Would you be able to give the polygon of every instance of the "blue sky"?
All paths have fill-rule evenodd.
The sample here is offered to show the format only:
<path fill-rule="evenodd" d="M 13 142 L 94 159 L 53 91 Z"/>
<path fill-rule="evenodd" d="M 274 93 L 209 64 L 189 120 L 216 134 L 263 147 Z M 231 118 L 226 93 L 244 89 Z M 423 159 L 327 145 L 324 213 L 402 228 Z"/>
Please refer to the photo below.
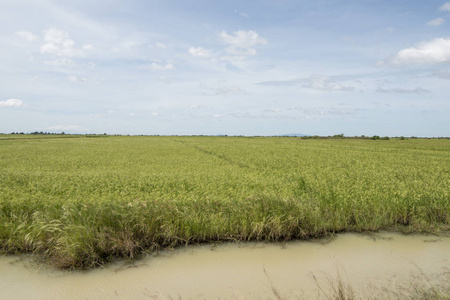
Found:
<path fill-rule="evenodd" d="M 450 136 L 450 1 L 386 1 L 382 0 L 312 1 L 267 0 L 263 1 L 139 1 L 110 0 L 97 1 L 3 0 L 0 4 L 0 67 L 0 133 L 41 131 L 75 133 L 144 134 L 195 134 L 274 135 L 297 133 L 312 135 L 332 135 L 342 133 L 346 135 L 419 136 Z"/>

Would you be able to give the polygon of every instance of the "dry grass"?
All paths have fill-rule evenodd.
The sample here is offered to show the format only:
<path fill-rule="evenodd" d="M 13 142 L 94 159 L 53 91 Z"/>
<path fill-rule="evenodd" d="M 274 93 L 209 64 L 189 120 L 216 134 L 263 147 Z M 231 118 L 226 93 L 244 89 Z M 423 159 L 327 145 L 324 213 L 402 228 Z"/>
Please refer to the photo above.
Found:
<path fill-rule="evenodd" d="M 316 297 L 312 299 L 341 300 L 375 300 L 379 299 L 398 300 L 446 300 L 450 299 L 450 270 L 445 268 L 442 272 L 428 275 L 421 271 L 412 275 L 408 280 L 404 279 L 399 281 L 387 282 L 385 286 L 381 287 L 374 286 L 369 283 L 361 289 L 357 290 L 344 280 L 338 272 L 336 278 L 328 277 L 325 283 L 321 282 L 313 275 L 317 288 Z M 300 293 L 293 295 L 285 295 L 275 287 L 266 271 L 264 270 L 269 283 L 273 295 L 270 299 L 282 300 L 297 299 L 311 299 L 311 297 L 306 297 Z M 261 299 L 256 296 L 255 299 Z"/>

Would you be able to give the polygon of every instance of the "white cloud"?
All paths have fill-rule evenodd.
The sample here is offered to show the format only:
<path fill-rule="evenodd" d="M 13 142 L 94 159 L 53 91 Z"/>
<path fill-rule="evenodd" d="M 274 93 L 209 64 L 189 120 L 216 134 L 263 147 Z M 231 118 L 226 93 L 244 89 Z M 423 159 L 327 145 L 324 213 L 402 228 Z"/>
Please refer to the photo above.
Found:
<path fill-rule="evenodd" d="M 155 71 L 175 70 L 175 66 L 171 63 L 163 64 L 156 62 L 152 62 L 150 66 L 151 69 Z"/>
<path fill-rule="evenodd" d="M 218 118 L 220 118 L 220 114 L 214 114 L 213 117 Z"/>
<path fill-rule="evenodd" d="M 239 87 L 235 85 L 227 86 L 209 86 L 205 84 L 201 84 L 200 87 L 207 90 L 211 91 L 213 93 L 204 93 L 204 95 L 211 96 L 218 96 L 237 95 L 248 95 L 247 91 L 246 91 Z M 205 108 L 208 106 L 200 105 L 191 105 L 191 108 Z"/>
<path fill-rule="evenodd" d="M 94 47 L 90 44 L 85 44 L 87 45 L 83 45 L 82 48 L 84 50 L 92 50 L 93 48 Z"/>
<path fill-rule="evenodd" d="M 66 58 L 60 58 L 50 61 L 44 61 L 44 63 L 48 65 L 59 66 L 65 66 L 72 67 L 76 66 L 76 64 L 72 59 Z"/>
<path fill-rule="evenodd" d="M 7 99 L 9 100 L 1 101 L 0 102 L 0 107 L 19 107 L 24 105 L 23 101 L 18 99 Z"/>
<path fill-rule="evenodd" d="M 250 48 L 255 46 L 258 44 L 265 44 L 268 42 L 263 38 L 259 37 L 259 36 L 256 32 L 249 30 L 251 31 L 244 31 L 240 30 L 235 32 L 231 35 L 227 34 L 226 31 L 222 31 L 220 36 L 224 42 L 233 46 L 239 47 L 242 48 Z"/>
<path fill-rule="evenodd" d="M 396 88 L 386 89 L 379 87 L 378 87 L 376 91 L 376 92 L 381 93 L 388 93 L 407 94 L 418 94 L 431 93 L 431 91 L 430 90 L 419 87 L 413 89 L 401 88 Z"/>
<path fill-rule="evenodd" d="M 64 31 L 52 28 L 44 31 L 44 39 L 45 43 L 41 46 L 40 50 L 42 54 L 51 54 L 56 56 L 65 57 L 72 57 L 82 55 L 83 50 L 90 50 L 94 47 L 90 44 L 84 45 L 78 50 L 75 46 L 75 42 L 71 39 L 69 37 L 68 33 Z"/>
<path fill-rule="evenodd" d="M 227 86 L 225 87 L 217 88 L 215 92 L 215 95 L 247 95 L 247 92 L 244 90 L 236 86 Z"/>
<path fill-rule="evenodd" d="M 433 19 L 426 23 L 426 25 L 431 26 L 437 26 L 441 25 L 446 21 L 442 18 L 435 18 L 437 19 Z"/>
<path fill-rule="evenodd" d="M 244 31 L 240 30 L 235 32 L 230 36 L 225 30 L 221 32 L 220 36 L 223 42 L 229 45 L 225 50 L 227 54 L 234 56 L 241 60 L 246 56 L 252 55 L 256 55 L 256 50 L 253 48 L 258 45 L 263 45 L 267 43 L 266 39 L 260 37 L 256 32 L 252 31 Z M 225 57 L 228 61 L 231 57 Z"/>
<path fill-rule="evenodd" d="M 33 33 L 26 31 L 19 31 L 15 33 L 15 34 L 24 39 L 30 42 L 38 40 L 38 36 L 33 34 Z"/>
<path fill-rule="evenodd" d="M 273 109 L 268 109 L 264 110 L 264 112 L 275 113 L 280 113 L 281 111 L 281 109 L 275 108 L 271 108 Z"/>
<path fill-rule="evenodd" d="M 327 76 L 314 74 L 306 78 L 304 78 L 289 80 L 268 81 L 256 83 L 260 85 L 280 87 L 299 86 L 306 88 L 318 90 L 323 91 L 354 91 L 356 87 L 347 84 L 341 80 L 340 81 L 338 76 Z"/>
<path fill-rule="evenodd" d="M 256 50 L 251 48 L 247 49 L 245 48 L 229 47 L 225 49 L 226 53 L 229 54 L 237 56 L 253 56 L 257 54 Z"/>
<path fill-rule="evenodd" d="M 364 110 L 359 108 L 351 109 L 347 109 L 332 107 L 318 107 L 314 108 L 310 107 L 291 107 L 286 109 L 286 112 L 280 109 L 275 108 L 262 110 L 262 113 L 235 112 L 230 115 L 237 118 L 256 119 L 267 119 L 278 120 L 282 119 L 286 120 L 319 119 L 327 120 L 346 119 L 353 119 L 358 118 L 359 112 Z"/>
<path fill-rule="evenodd" d="M 446 2 L 446 3 L 442 5 L 439 9 L 441 11 L 446 11 L 450 12 L 450 2 Z"/>
<path fill-rule="evenodd" d="M 200 109 L 209 107 L 207 105 L 197 104 L 192 104 L 191 103 L 190 108 L 195 109 Z"/>
<path fill-rule="evenodd" d="M 234 10 L 234 14 L 235 13 L 243 17 L 248 18 L 249 18 L 249 15 L 247 13 L 238 11 L 239 10 Z"/>
<path fill-rule="evenodd" d="M 201 47 L 196 48 L 194 47 L 190 47 L 188 51 L 189 54 L 195 57 L 205 58 L 209 58 L 212 56 L 212 52 Z"/>
<path fill-rule="evenodd" d="M 305 79 L 295 79 L 291 80 L 280 80 L 266 81 L 255 83 L 259 85 L 270 86 L 282 87 L 293 86 L 299 85 L 300 83 L 305 81 Z"/>
<path fill-rule="evenodd" d="M 79 80 L 77 76 L 75 76 L 69 75 L 68 78 L 69 81 L 74 82 L 78 82 Z"/>
<path fill-rule="evenodd" d="M 155 46 L 158 48 L 162 49 L 166 49 L 168 47 L 164 44 L 159 42 L 156 42 Z"/>
<path fill-rule="evenodd" d="M 299 107 L 295 107 L 291 109 L 295 110 L 300 111 L 309 118 L 314 118 L 317 116 L 325 115 L 325 108 L 321 107 L 317 108 L 307 108 Z"/>
<path fill-rule="evenodd" d="M 357 115 L 358 109 L 349 110 L 345 109 L 338 109 L 334 107 L 332 107 L 326 112 L 330 115 L 334 115 L 343 117 L 344 116 L 353 116 Z"/>
<path fill-rule="evenodd" d="M 86 83 L 88 80 L 84 77 L 80 77 L 72 75 L 70 75 L 69 74 L 68 79 L 70 82 L 79 83 Z"/>
<path fill-rule="evenodd" d="M 63 31 L 55 29 L 49 29 L 45 31 L 44 36 L 45 44 L 41 46 L 41 53 L 46 53 L 53 54 L 58 56 L 62 56 L 71 57 L 77 55 L 79 51 L 74 48 L 75 43 L 72 39 L 68 38 L 68 34 Z"/>
<path fill-rule="evenodd" d="M 392 63 L 397 64 L 403 64 L 426 63 L 441 63 L 450 62 L 450 38 L 438 38 L 427 42 L 423 42 L 416 47 L 407 48 L 399 51 L 392 61 Z"/>
<path fill-rule="evenodd" d="M 309 119 L 336 119 L 349 118 L 353 119 L 353 118 L 357 117 L 358 113 L 366 109 L 357 108 L 351 109 L 339 108 L 332 106 L 330 107 L 315 107 L 317 108 L 309 107 L 296 107 L 288 108 L 289 111 L 300 112 L 303 116 L 300 118 Z"/>
<path fill-rule="evenodd" d="M 318 75 L 313 75 L 308 78 L 304 81 L 306 82 L 302 84 L 302 87 L 307 88 L 324 91 L 353 91 L 355 87 L 351 86 L 347 86 L 332 79 L 326 76 Z"/>

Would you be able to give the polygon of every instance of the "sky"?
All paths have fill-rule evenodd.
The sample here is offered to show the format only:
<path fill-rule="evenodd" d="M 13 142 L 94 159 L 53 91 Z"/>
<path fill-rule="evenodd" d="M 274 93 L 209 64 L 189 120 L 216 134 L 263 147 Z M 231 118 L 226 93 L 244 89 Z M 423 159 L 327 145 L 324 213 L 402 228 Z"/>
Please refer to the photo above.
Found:
<path fill-rule="evenodd" d="M 450 136 L 450 2 L 431 0 L 297 0 L 211 1 L 199 0 L 106 0 L 100 1 L 0 0 L 0 133 L 45 131 L 46 132 L 169 135 L 281 135 L 285 134 L 367 136 L 416 136 L 431 137 Z"/>

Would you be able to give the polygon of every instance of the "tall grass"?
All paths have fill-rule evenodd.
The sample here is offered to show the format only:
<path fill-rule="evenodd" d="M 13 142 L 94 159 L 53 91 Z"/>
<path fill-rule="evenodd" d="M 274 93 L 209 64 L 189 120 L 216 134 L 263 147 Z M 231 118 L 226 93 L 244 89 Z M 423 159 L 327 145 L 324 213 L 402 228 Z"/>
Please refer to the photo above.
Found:
<path fill-rule="evenodd" d="M 60 268 L 87 268 L 100 265 L 116 257 L 134 257 L 142 253 L 183 244 L 225 240 L 282 240 L 317 237 L 337 232 L 391 229 L 412 232 L 449 230 L 450 226 L 450 142 L 446 140 L 304 140 L 293 138 L 185 137 L 105 137 L 96 139 L 78 136 L 73 138 L 0 140 L 0 251 L 4 253 L 34 252 Z"/>

